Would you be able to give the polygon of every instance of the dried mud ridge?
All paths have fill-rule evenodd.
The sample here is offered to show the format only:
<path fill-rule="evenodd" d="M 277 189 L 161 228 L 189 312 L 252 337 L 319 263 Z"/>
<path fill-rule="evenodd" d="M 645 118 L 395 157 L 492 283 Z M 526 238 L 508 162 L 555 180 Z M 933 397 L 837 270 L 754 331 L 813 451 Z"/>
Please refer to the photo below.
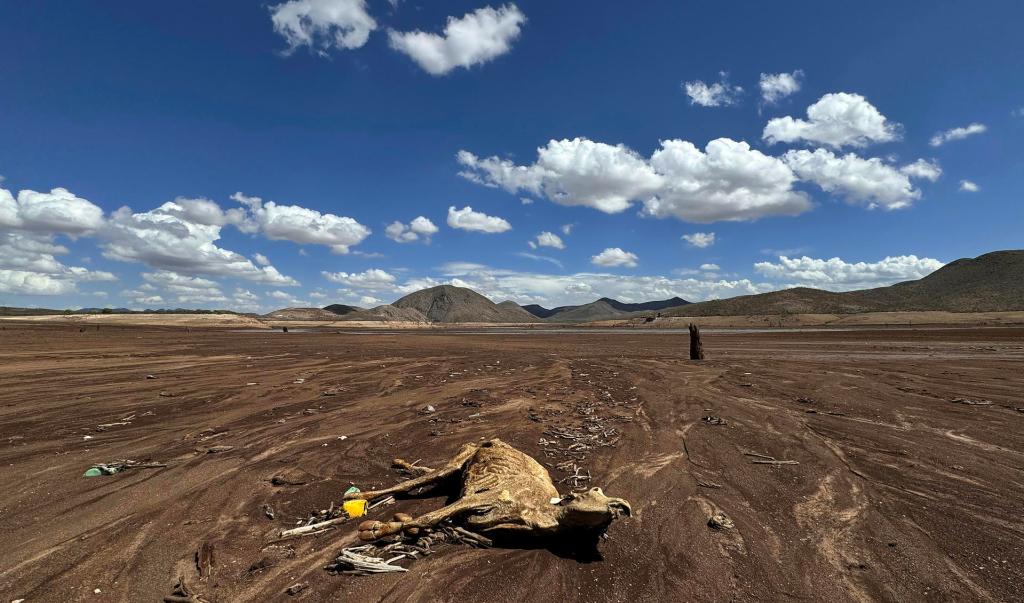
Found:
<path fill-rule="evenodd" d="M 209 601 L 375 601 L 956 600 L 1012 601 L 1024 580 L 1024 428 L 1021 367 L 1024 356 L 1024 330 L 1004 329 L 705 335 L 709 361 L 688 362 L 685 336 L 646 334 L 458 335 L 409 333 L 399 335 L 240 333 L 103 327 L 100 331 L 6 324 L 0 340 L 0 469 L 0 525 L 8 544 L 0 550 L 0 599 L 158 601 L 182 588 Z M 352 523 L 313 537 L 274 542 L 278 533 L 328 509 L 352 483 L 366 490 L 403 479 L 389 465 L 395 456 L 428 464 L 450 457 L 462 443 L 497 436 L 547 464 L 561 491 L 596 485 L 633 503 L 634 517 L 615 521 L 594 560 L 546 549 L 481 549 L 449 544 L 410 565 L 407 573 L 361 577 L 332 575 L 324 570 L 355 537 Z M 444 498 L 414 498 L 373 509 L 369 518 L 420 513 L 443 505 Z M 166 465 L 83 479 L 86 468 L 123 459 Z"/>

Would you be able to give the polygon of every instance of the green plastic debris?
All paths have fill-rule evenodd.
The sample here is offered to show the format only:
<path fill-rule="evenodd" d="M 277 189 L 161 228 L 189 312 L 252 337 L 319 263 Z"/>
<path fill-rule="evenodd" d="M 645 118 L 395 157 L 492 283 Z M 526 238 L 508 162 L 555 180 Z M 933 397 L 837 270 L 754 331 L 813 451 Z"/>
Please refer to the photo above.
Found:
<path fill-rule="evenodd" d="M 99 463 L 94 465 L 83 474 L 83 477 L 95 477 L 111 475 L 137 468 L 162 468 L 167 466 L 166 464 L 149 461 L 138 461 L 127 459 L 123 459 L 105 463 Z M 230 449 L 233 447 L 228 446 L 219 448 Z"/>
<path fill-rule="evenodd" d="M 116 465 L 96 464 L 84 473 L 83 477 L 95 477 L 115 474 L 121 471 L 124 467 Z"/>
<path fill-rule="evenodd" d="M 350 486 L 345 492 L 345 495 L 356 493 L 360 493 L 360 489 L 354 486 Z"/>

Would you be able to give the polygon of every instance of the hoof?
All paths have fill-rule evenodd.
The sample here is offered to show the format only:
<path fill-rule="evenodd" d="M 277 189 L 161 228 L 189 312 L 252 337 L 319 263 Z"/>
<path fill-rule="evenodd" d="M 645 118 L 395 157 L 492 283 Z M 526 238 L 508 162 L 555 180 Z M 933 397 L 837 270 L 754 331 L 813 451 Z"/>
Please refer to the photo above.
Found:
<path fill-rule="evenodd" d="M 402 529 L 404 523 L 398 522 L 390 522 L 386 523 L 378 521 L 366 521 L 359 525 L 359 538 L 364 541 L 372 541 L 387 536 L 399 533 Z"/>

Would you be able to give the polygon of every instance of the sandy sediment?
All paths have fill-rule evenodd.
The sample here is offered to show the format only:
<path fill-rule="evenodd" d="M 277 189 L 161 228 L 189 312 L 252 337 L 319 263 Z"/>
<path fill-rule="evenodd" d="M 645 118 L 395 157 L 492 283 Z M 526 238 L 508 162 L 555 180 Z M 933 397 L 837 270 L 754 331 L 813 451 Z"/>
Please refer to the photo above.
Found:
<path fill-rule="evenodd" d="M 180 574 L 210 601 L 283 601 L 287 586 L 308 584 L 296 601 L 493 601 L 1016 600 L 1023 578 L 1024 418 L 1020 371 L 1024 358 L 1024 328 L 705 334 L 706 362 L 688 362 L 686 336 L 659 333 L 615 334 L 460 335 L 430 331 L 389 334 L 294 333 L 104 327 L 98 331 L 58 322 L 50 324 L 7 323 L 0 332 L 0 529 L 0 598 L 39 601 L 96 600 L 159 601 Z M 635 516 L 615 522 L 593 560 L 542 548 L 477 550 L 453 545 L 411 565 L 408 574 L 365 577 L 333 576 L 321 569 L 355 533 L 350 524 L 318 537 L 272 544 L 276 533 L 337 500 L 351 483 L 369 489 L 402 479 L 389 466 L 394 456 L 431 463 L 447 459 L 465 442 L 498 436 L 548 464 L 560 489 L 569 490 L 572 460 L 609 494 L 631 500 Z M 169 466 L 97 478 L 81 477 L 90 464 L 125 458 L 160 461 Z M 600 425 L 602 443 L 572 458 L 557 434 L 585 428 Z M 404 500 L 375 512 L 375 519 L 400 511 L 415 514 L 444 505 L 444 497 Z M 199 577 L 194 556 L 204 542 L 215 551 L 212 577 Z M 732 529 L 712 530 L 707 520 L 721 511 L 734 521 Z M 269 479 L 285 472 L 298 484 L 274 486 Z M 767 457 L 799 464 L 756 464 Z M 953 403 L 956 397 L 989 404 Z"/>

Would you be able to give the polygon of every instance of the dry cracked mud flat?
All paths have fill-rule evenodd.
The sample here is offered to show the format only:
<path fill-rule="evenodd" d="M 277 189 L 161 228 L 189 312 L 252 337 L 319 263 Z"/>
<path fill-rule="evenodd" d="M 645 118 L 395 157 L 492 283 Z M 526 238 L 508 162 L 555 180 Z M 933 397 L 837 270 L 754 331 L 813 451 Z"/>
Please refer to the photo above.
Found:
<path fill-rule="evenodd" d="M 688 362 L 684 333 L 455 334 L 451 333 L 262 333 L 123 327 L 78 327 L 6 324 L 0 334 L 0 528 L 0 601 L 161 601 L 180 574 L 209 601 L 631 601 L 875 600 L 1018 601 L 1024 579 L 1024 330 L 1009 328 L 705 334 L 706 362 Z M 337 500 L 350 483 L 366 489 L 402 479 L 389 466 L 394 456 L 438 463 L 466 442 L 498 436 L 549 465 L 560 490 L 595 484 L 632 502 L 635 516 L 615 522 L 595 557 L 545 549 L 475 549 L 452 545 L 410 565 L 409 573 L 362 577 L 329 574 L 322 568 L 354 537 L 351 523 L 325 535 L 270 544 L 278 531 Z M 91 464 L 125 458 L 168 464 L 104 477 L 81 477 Z M 402 500 L 371 513 L 418 512 L 443 505 L 443 498 Z M 215 552 L 211 576 L 199 578 L 194 555 L 204 543 Z M 707 520 L 718 511 L 729 515 L 733 529 L 711 529 Z M 283 591 L 297 582 L 308 586 L 292 598 Z M 273 485 L 275 474 L 300 484 Z"/>

